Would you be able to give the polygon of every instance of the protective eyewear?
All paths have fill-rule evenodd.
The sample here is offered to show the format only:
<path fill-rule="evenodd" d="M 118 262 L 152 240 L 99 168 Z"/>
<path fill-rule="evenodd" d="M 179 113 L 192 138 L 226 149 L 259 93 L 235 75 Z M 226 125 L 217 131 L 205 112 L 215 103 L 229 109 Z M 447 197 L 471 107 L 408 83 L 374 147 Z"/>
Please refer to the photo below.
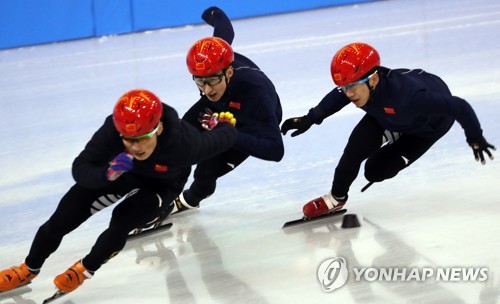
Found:
<path fill-rule="evenodd" d="M 201 77 L 193 76 L 193 79 L 198 86 L 202 87 L 206 85 L 213 86 L 214 86 L 222 82 L 222 80 L 225 74 L 223 72 L 222 74 L 214 75 L 206 77 Z"/>
<path fill-rule="evenodd" d="M 373 76 L 378 72 L 376 71 L 373 73 L 365 78 L 348 84 L 344 86 L 340 86 L 338 87 L 339 91 L 341 91 L 345 93 L 347 93 L 350 89 L 359 84 L 362 84 L 368 82 L 372 76 Z"/>
<path fill-rule="evenodd" d="M 126 137 L 121 134 L 119 135 L 123 138 L 122 139 L 128 142 L 134 142 L 132 143 L 142 142 L 146 141 L 152 138 L 157 132 L 160 124 L 158 123 L 156 127 L 151 131 L 147 133 L 138 136 L 130 137 Z"/>

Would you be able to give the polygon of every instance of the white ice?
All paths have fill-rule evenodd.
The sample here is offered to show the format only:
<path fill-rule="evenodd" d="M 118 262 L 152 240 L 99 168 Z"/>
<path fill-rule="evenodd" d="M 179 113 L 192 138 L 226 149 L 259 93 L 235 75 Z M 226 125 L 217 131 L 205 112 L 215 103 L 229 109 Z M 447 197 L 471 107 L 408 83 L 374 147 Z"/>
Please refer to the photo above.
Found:
<path fill-rule="evenodd" d="M 283 222 L 301 217 L 302 204 L 329 191 L 334 170 L 351 130 L 364 113 L 353 106 L 348 107 L 297 138 L 285 137 L 286 155 L 279 164 L 251 158 L 235 171 L 219 180 L 217 192 L 204 202 L 201 209 L 174 217 L 172 231 L 130 242 L 120 254 L 102 267 L 91 280 L 59 302 L 64 303 L 459 303 L 497 303 L 500 292 L 500 189 L 500 154 L 483 166 L 475 161 L 458 124 L 423 157 L 393 179 L 375 185 L 362 194 L 359 189 L 366 183 L 362 171 L 351 188 L 347 210 L 359 217 L 361 228 L 341 229 L 339 220 L 331 220 L 282 231 Z M 36 229 L 52 214 L 60 198 L 73 183 L 70 171 L 72 161 L 112 109 L 117 98 L 126 91 L 139 87 L 150 89 L 183 114 L 199 97 L 185 66 L 185 53 L 193 41 L 213 33 L 208 25 L 178 28 L 0 51 L 0 269 L 20 264 L 27 254 Z M 385 1 L 234 21 L 235 34 L 234 49 L 254 59 L 274 82 L 281 97 L 285 118 L 303 115 L 333 87 L 329 72 L 330 59 L 337 49 L 350 42 L 363 41 L 376 46 L 382 57 L 382 64 L 389 67 L 421 68 L 439 75 L 446 81 L 454 94 L 469 101 L 479 116 L 486 140 L 500 146 L 500 3 L 495 0 L 477 0 L 409 1 Z M 488 268 L 488 280 L 484 282 L 458 282 L 428 280 L 417 282 L 356 281 L 351 269 L 347 285 L 331 292 L 324 292 L 316 276 L 321 261 L 343 256 L 350 267 L 371 267 Z M 104 210 L 67 236 L 58 250 L 47 260 L 41 273 L 29 286 L 31 292 L 0 295 L 0 303 L 39 303 L 54 291 L 52 279 L 86 254 L 107 225 L 111 210 Z"/>

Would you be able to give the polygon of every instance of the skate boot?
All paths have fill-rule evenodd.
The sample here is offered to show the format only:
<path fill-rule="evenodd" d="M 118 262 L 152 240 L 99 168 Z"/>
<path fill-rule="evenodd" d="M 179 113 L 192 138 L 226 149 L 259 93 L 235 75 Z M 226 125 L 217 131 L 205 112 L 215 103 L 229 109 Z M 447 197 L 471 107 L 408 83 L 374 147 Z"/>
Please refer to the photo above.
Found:
<path fill-rule="evenodd" d="M 4 270 L 0 272 L 0 292 L 8 291 L 13 289 L 27 284 L 31 282 L 38 274 L 40 270 L 32 270 L 28 268 L 24 262 L 19 266 L 14 266 L 9 269 Z"/>
<path fill-rule="evenodd" d="M 185 198 L 184 192 L 182 192 L 179 196 L 175 198 L 174 202 L 174 206 L 173 210 L 171 214 L 178 213 L 186 210 L 193 209 L 198 209 L 199 207 L 199 203 L 195 205 L 194 204 L 192 205 L 187 202 Z"/>
<path fill-rule="evenodd" d="M 76 263 L 63 273 L 59 275 L 54 279 L 54 283 L 59 290 L 68 293 L 73 291 L 77 288 L 82 284 L 84 280 L 89 279 L 94 275 L 85 268 L 81 261 L 76 262 Z"/>
<path fill-rule="evenodd" d="M 312 200 L 304 205 L 303 210 L 304 216 L 307 218 L 314 218 L 325 214 L 332 213 L 339 210 L 343 208 L 347 200 L 347 195 L 343 197 L 339 198 L 334 196 L 330 193 L 326 194 L 322 196 Z"/>

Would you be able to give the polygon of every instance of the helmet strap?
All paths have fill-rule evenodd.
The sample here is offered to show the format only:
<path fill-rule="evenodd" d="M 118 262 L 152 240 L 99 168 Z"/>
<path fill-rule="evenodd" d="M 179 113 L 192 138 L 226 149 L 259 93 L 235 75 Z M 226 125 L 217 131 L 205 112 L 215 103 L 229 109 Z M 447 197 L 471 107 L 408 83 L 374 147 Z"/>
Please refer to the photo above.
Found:
<path fill-rule="evenodd" d="M 370 80 L 366 82 L 366 84 L 368 88 L 370 93 L 369 95 L 369 99 L 370 101 L 373 97 L 374 92 L 377 85 L 378 85 L 378 80 L 377 83 L 373 85 L 370 83 L 372 80 L 373 79 L 368 79 Z M 376 70 L 370 75 L 373 75 L 379 71 L 377 70 Z"/>
<path fill-rule="evenodd" d="M 373 100 L 374 91 L 376 87 L 377 86 L 371 86 L 368 81 L 366 84 L 369 90 L 369 96 L 367 104 L 371 101 Z"/>

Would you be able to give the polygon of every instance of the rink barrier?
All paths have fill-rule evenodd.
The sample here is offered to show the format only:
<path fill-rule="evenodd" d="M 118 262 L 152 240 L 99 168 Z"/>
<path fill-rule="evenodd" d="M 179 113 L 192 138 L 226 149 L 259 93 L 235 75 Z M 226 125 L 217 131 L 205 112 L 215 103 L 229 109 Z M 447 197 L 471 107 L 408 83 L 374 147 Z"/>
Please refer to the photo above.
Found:
<path fill-rule="evenodd" d="M 14 0 L 1 0 L 0 5 L 0 49 L 12 48 L 70 40 L 136 32 L 189 25 L 202 23 L 200 16 L 205 8 L 214 5 L 220 7 L 233 19 L 244 18 L 297 11 L 350 4 L 377 1 L 373 0 L 274 0 L 263 1 L 255 0 L 246 1 L 224 0 L 190 0 L 184 1 L 162 0 Z"/>

